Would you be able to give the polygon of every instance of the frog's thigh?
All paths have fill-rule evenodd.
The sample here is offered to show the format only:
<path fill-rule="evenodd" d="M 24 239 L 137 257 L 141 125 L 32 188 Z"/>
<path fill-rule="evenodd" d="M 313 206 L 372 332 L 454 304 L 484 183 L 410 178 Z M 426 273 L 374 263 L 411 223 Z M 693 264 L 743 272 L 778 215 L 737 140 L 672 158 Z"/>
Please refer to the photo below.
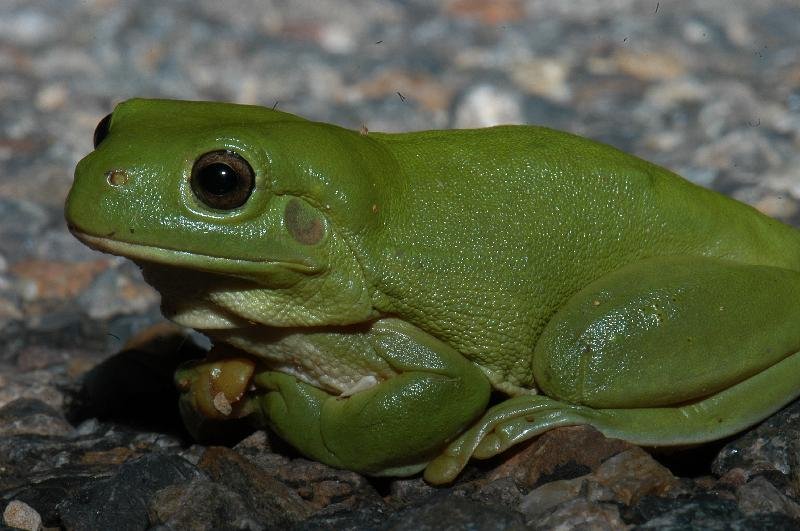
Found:
<path fill-rule="evenodd" d="M 485 416 L 426 468 L 426 478 L 435 483 L 451 481 L 471 455 L 486 458 L 553 427 L 588 423 L 609 436 L 653 446 L 688 444 L 718 439 L 752 425 L 800 395 L 800 273 L 768 266 L 748 266 L 711 258 L 681 257 L 653 259 L 630 265 L 596 281 L 575 295 L 551 320 L 536 347 L 534 375 L 546 395 L 516 396 L 490 409 Z"/>
<path fill-rule="evenodd" d="M 728 388 L 762 371 L 800 349 L 800 273 L 775 267 L 743 265 L 719 259 L 702 257 L 672 257 L 647 260 L 629 265 L 594 282 L 576 294 L 555 314 L 537 343 L 534 355 L 534 377 L 540 389 L 552 398 L 596 408 L 623 408 L 664 406 L 696 400 Z"/>

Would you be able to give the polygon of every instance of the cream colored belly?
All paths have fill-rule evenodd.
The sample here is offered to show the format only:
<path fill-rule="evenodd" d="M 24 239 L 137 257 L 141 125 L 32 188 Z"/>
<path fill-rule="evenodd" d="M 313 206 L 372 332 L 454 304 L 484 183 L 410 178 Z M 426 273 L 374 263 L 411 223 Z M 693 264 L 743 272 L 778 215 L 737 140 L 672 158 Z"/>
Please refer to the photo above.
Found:
<path fill-rule="evenodd" d="M 263 360 L 269 369 L 293 375 L 303 381 L 336 395 L 348 395 L 372 386 L 397 374 L 375 351 L 369 340 L 369 331 L 332 331 L 317 329 L 310 331 L 286 330 L 257 326 L 244 328 L 204 331 L 213 341 L 226 343 Z"/>

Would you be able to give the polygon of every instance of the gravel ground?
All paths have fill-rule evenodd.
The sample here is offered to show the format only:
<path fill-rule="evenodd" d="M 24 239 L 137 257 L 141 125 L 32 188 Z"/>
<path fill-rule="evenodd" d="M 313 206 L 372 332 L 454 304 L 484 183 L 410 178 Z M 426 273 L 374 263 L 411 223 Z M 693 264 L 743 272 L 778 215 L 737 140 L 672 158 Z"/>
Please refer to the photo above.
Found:
<path fill-rule="evenodd" d="M 788 223 L 800 226 L 800 7 L 796 0 L 607 0 L 297 1 L 5 0 L 0 7 L 0 503 L 5 526 L 80 529 L 271 529 L 279 526 L 302 529 L 546 529 L 586 523 L 598 529 L 634 526 L 643 528 L 796 529 L 800 524 L 800 406 L 794 404 L 753 431 L 722 444 L 657 457 L 583 427 L 554 430 L 504 458 L 471 467 L 454 487 L 433 489 L 417 478 L 375 481 L 298 458 L 268 434 L 234 435 L 221 446 L 193 446 L 179 425 L 170 374 L 177 362 L 197 354 L 197 347 L 158 316 L 158 298 L 129 262 L 85 249 L 67 233 L 61 212 L 75 163 L 91 149 L 92 130 L 115 103 L 133 96 L 220 100 L 261 104 L 351 128 L 387 131 L 484 126 L 502 123 L 537 123 L 598 139 L 672 169 L 699 184 L 722 191 Z"/>

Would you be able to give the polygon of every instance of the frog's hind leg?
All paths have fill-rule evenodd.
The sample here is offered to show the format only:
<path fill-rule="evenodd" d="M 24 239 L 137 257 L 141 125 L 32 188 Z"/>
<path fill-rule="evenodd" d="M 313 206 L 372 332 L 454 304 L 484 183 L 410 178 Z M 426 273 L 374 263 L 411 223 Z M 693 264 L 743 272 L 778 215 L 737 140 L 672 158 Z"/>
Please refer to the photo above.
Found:
<path fill-rule="evenodd" d="M 435 483 L 451 481 L 472 455 L 483 459 L 497 454 L 511 446 L 557 426 L 589 424 L 609 436 L 652 447 L 693 444 L 723 438 L 755 424 L 800 395 L 800 273 L 776 267 L 743 265 L 719 259 L 700 257 L 656 258 L 632 264 L 601 278 L 574 295 L 550 321 L 535 349 L 534 376 L 545 394 L 513 397 L 489 410 L 483 418 L 426 468 L 426 479 Z"/>

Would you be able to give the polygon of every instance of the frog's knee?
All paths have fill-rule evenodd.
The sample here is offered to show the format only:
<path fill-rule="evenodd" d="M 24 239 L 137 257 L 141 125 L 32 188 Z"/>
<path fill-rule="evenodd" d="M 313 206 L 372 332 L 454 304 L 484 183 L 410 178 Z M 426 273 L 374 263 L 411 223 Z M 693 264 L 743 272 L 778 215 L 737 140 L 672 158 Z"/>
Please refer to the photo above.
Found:
<path fill-rule="evenodd" d="M 592 364 L 592 358 L 594 354 L 590 345 L 580 345 L 564 331 L 559 334 L 552 334 L 538 345 L 535 353 L 533 367 L 534 377 L 537 387 L 545 394 L 553 398 L 575 404 L 599 406 L 596 402 L 598 387 L 597 383 L 601 378 Z"/>
<path fill-rule="evenodd" d="M 651 341 L 631 341 L 629 335 L 612 324 L 616 316 L 611 312 L 609 319 L 599 318 L 590 326 L 572 329 L 567 321 L 553 324 L 542 336 L 535 351 L 533 368 L 535 383 L 545 395 L 558 400 L 594 408 L 630 408 L 666 406 L 691 400 L 710 394 L 726 386 L 725 382 L 709 379 L 706 370 L 699 366 L 695 372 L 689 366 L 694 364 L 692 353 L 664 340 L 661 334 L 654 334 Z M 705 339 L 698 337 L 698 342 L 705 343 Z"/>

